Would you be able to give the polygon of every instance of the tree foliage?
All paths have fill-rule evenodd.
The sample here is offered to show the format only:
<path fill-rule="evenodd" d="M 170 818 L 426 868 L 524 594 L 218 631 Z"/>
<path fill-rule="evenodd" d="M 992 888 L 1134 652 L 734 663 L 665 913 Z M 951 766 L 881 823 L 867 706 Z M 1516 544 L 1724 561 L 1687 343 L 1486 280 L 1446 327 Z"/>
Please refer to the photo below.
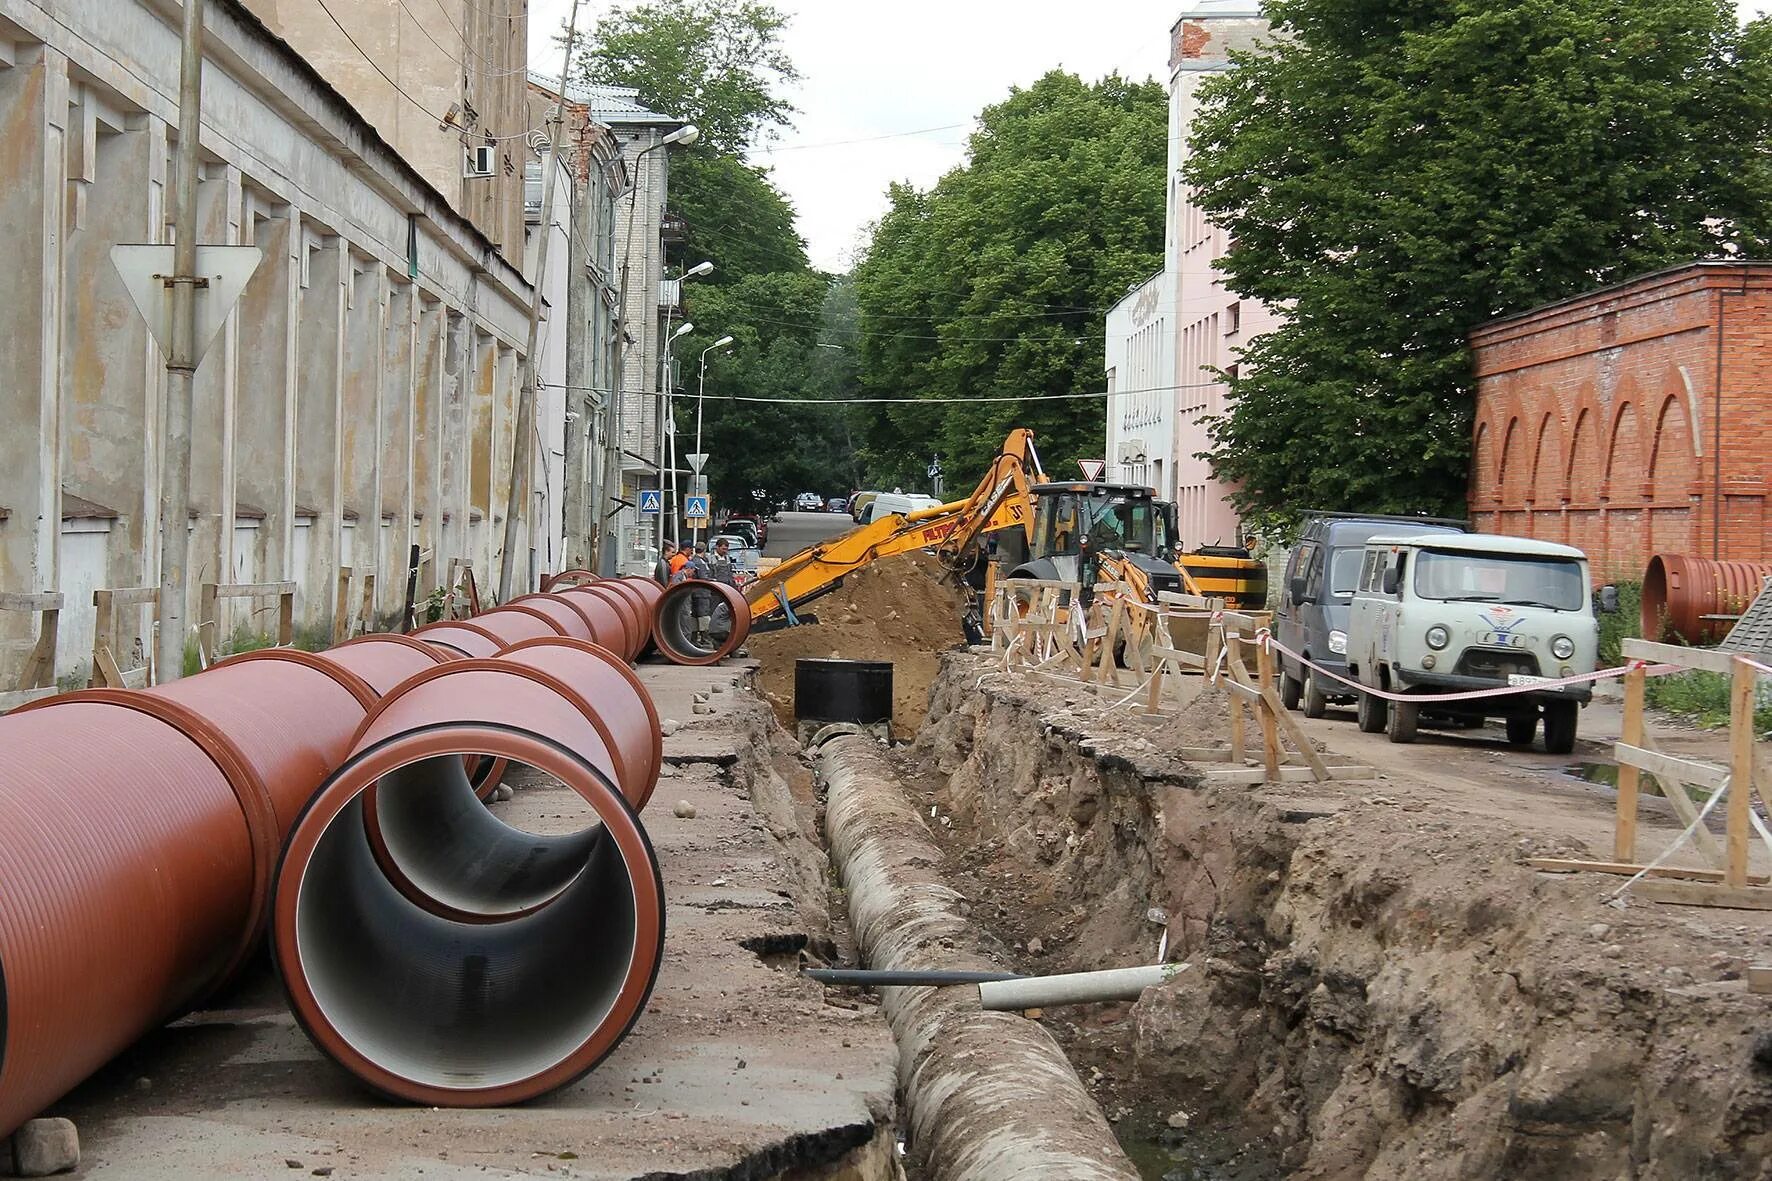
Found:
<path fill-rule="evenodd" d="M 651 0 L 612 10 L 600 20 L 580 60 L 579 77 L 586 82 L 634 87 L 649 108 L 695 121 L 709 150 L 737 156 L 790 120 L 795 108 L 778 92 L 800 76 L 780 43 L 788 18 L 771 4 L 750 0 Z"/>
<path fill-rule="evenodd" d="M 1265 11 L 1283 32 L 1204 87 L 1185 174 L 1201 204 L 1235 242 L 1224 264 L 1232 289 L 1285 310 L 1288 322 L 1247 348 L 1233 382 L 1230 409 L 1214 423 L 1214 465 L 1246 512 L 1287 515 L 1302 509 L 1463 512 L 1474 386 L 1465 340 L 1481 322 L 1670 264 L 1759 245 L 1768 223 L 1766 29 L 1741 34 L 1727 0 L 1270 0 Z"/>
<path fill-rule="evenodd" d="M 1025 400 L 1034 395 L 1065 395 L 1102 388 L 1102 311 L 1162 265 L 1168 96 L 1161 86 L 1110 77 L 1093 84 L 1057 70 L 984 111 L 964 163 L 926 192 L 898 184 L 854 278 L 862 331 L 860 385 L 871 396 L 921 398 L 919 404 L 884 407 L 866 414 L 864 460 L 875 483 L 921 487 L 931 454 L 939 452 L 955 482 L 966 483 L 988 463 L 1009 428 L 1020 425 L 1035 429 L 1045 460 L 1055 470 L 1076 458 L 1100 455 L 1106 429 L 1101 399 Z M 1005 397 L 1002 403 L 948 403 L 957 396 Z"/>
<path fill-rule="evenodd" d="M 705 281 L 721 285 L 745 276 L 781 271 L 804 272 L 809 268 L 805 243 L 795 228 L 796 212 L 785 196 L 773 186 L 766 170 L 752 166 L 734 157 L 696 148 L 673 155 L 669 183 L 669 206 L 686 220 L 689 234 L 672 252 L 692 265 L 704 259 L 716 263 L 716 272 Z"/>

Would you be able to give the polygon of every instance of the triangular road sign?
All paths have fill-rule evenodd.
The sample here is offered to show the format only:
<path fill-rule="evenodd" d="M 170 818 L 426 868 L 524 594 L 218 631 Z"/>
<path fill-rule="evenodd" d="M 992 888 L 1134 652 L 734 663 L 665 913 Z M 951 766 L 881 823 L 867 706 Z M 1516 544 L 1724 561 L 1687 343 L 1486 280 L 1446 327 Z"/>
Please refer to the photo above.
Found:
<path fill-rule="evenodd" d="M 1105 460 L 1087 459 L 1080 459 L 1078 462 L 1086 481 L 1095 482 L 1102 479 L 1107 465 Z"/>
<path fill-rule="evenodd" d="M 196 291 L 195 362 L 199 365 L 263 257 L 257 246 L 197 246 L 197 274 L 208 282 Z M 112 247 L 111 258 L 163 355 L 171 354 L 171 287 L 169 281 L 174 269 L 174 246 L 152 244 L 119 244 Z"/>
<path fill-rule="evenodd" d="M 709 456 L 707 453 L 686 454 L 685 458 L 693 473 L 701 473 Z"/>

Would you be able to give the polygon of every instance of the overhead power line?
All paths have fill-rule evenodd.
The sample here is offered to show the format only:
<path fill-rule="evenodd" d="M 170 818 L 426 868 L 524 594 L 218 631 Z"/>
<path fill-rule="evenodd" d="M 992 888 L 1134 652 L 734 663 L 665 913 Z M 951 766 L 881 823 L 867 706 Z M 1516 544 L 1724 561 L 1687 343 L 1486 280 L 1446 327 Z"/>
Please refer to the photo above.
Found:
<path fill-rule="evenodd" d="M 1089 400 L 1219 387 L 1222 382 L 1200 382 L 1122 390 L 1079 391 L 1070 393 L 992 396 L 842 398 L 769 398 L 733 395 L 706 394 L 704 400 L 784 405 L 829 406 L 840 405 L 911 405 L 938 406 L 947 404 L 1006 403 Z M 543 383 L 549 388 L 573 391 L 598 391 L 600 387 L 552 383 Z M 698 398 L 695 394 L 672 392 L 669 397 L 693 402 Z M 667 396 L 651 390 L 630 390 L 625 392 L 651 397 Z"/>
<path fill-rule="evenodd" d="M 785 145 L 761 147 L 755 150 L 767 154 L 854 145 L 915 136 L 965 128 L 972 125 L 966 122 L 836 141 L 790 143 Z"/>

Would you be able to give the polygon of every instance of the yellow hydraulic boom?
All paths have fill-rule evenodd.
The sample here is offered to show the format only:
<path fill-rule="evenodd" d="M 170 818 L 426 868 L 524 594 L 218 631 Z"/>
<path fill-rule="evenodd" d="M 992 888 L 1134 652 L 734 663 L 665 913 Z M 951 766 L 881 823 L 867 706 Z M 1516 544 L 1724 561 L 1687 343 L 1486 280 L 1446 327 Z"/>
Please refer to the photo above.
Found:
<path fill-rule="evenodd" d="M 880 559 L 916 550 L 935 549 L 946 564 L 953 565 L 986 533 L 1021 526 L 1032 539 L 1031 486 L 1042 481 L 1031 430 L 1012 430 L 984 477 L 969 498 L 906 515 L 892 514 L 789 557 L 744 588 L 754 623 L 781 613 L 835 587 L 844 576 Z"/>

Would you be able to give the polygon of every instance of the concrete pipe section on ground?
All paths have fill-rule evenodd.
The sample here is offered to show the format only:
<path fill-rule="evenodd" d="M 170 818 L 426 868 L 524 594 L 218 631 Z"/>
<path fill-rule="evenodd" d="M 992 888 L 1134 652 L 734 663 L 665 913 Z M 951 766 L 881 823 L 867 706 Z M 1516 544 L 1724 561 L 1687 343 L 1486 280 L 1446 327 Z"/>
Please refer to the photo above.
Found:
<path fill-rule="evenodd" d="M 741 593 L 728 584 L 698 580 L 679 583 L 665 589 L 657 600 L 652 619 L 652 634 L 659 651 L 674 664 L 697 666 L 713 665 L 735 653 L 749 636 L 751 620 L 749 605 Z"/>
<path fill-rule="evenodd" d="M 273 900 L 274 951 L 296 1017 L 318 1046 L 370 1086 L 406 1101 L 439 1106 L 499 1106 L 534 1098 L 585 1073 L 614 1048 L 639 1016 L 656 976 L 663 948 L 664 898 L 657 861 L 628 796 L 641 790 L 618 779 L 617 763 L 649 764 L 650 752 L 603 735 L 629 727 L 610 719 L 600 732 L 584 695 L 545 669 L 501 659 L 459 662 L 419 674 L 383 701 L 362 729 L 351 758 L 320 792 L 287 844 Z M 563 835 L 529 834 L 503 823 L 475 801 L 461 768 L 468 754 L 483 754 L 537 770 L 575 791 L 588 810 L 585 827 Z M 524 649 L 531 660 L 590 678 L 610 662 L 565 640 Z"/>
<path fill-rule="evenodd" d="M 377 699 L 374 690 L 353 672 L 305 653 L 278 651 L 237 658 L 197 675 L 146 691 L 96 690 L 48 698 L 0 718 L 0 741 L 12 755 L 0 787 L 0 1075 L 0 1137 L 4 1137 L 145 1033 L 199 1001 L 246 962 L 263 928 L 278 848 L 308 799 L 350 750 L 352 737 Z"/>

